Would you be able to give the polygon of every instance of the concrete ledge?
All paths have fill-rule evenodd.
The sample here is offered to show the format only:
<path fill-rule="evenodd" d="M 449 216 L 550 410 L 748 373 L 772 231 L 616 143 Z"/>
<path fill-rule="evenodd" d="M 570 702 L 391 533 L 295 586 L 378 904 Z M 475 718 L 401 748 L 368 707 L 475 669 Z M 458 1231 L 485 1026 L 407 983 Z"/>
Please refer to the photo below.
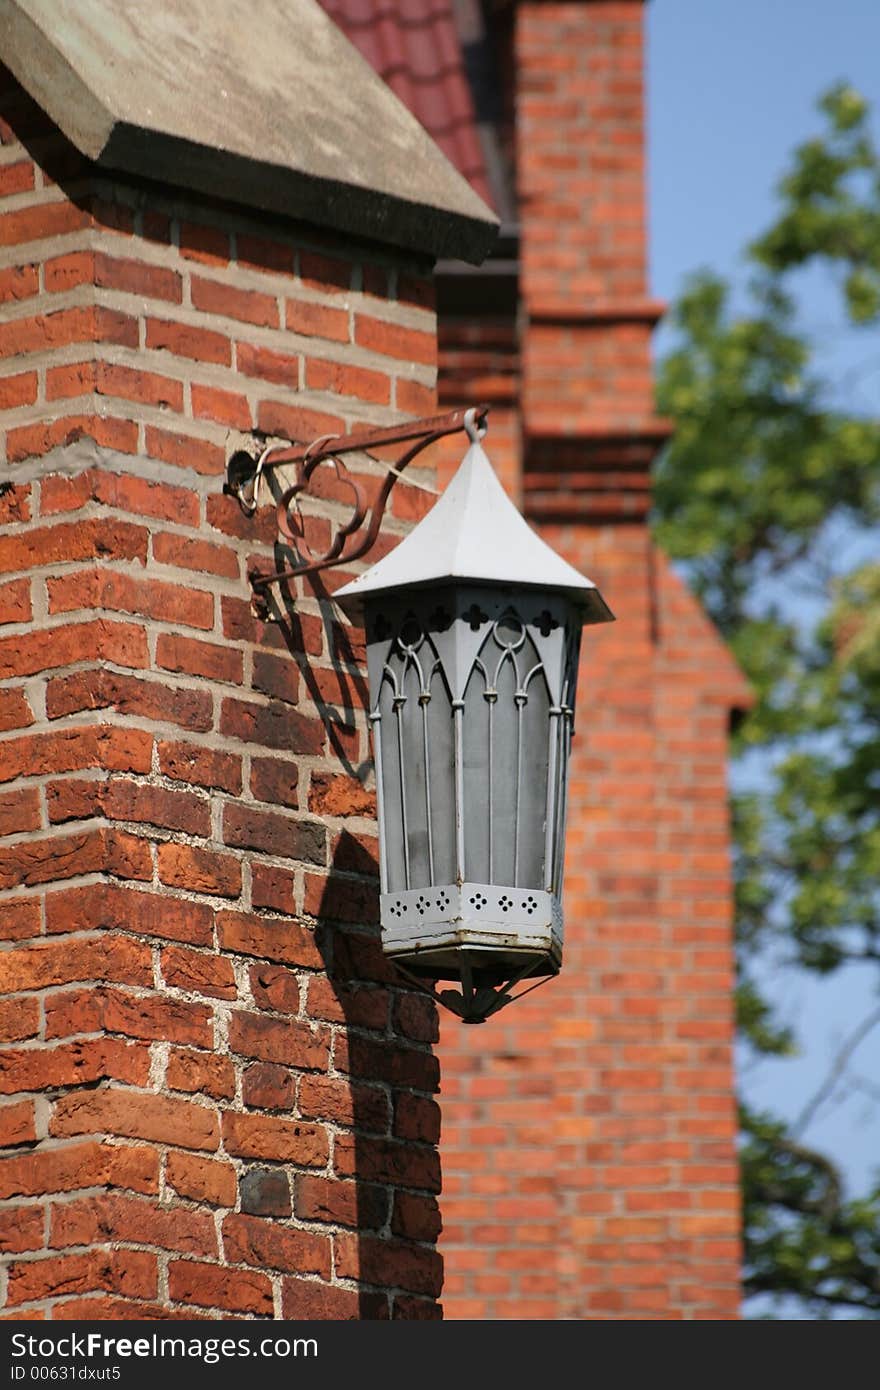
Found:
<path fill-rule="evenodd" d="M 76 147 L 101 166 L 226 198 L 245 205 L 431 255 L 480 262 L 497 238 L 498 220 L 440 151 L 429 135 L 353 47 L 315 0 L 251 0 L 245 11 L 231 0 L 154 0 L 147 6 L 124 0 L 0 0 L 0 58 Z"/>

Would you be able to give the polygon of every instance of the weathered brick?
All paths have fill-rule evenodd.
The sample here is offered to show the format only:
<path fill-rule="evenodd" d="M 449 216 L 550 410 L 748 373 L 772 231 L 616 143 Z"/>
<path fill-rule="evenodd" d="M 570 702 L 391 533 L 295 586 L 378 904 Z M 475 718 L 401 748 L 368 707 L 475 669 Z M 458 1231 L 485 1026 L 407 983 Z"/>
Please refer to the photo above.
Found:
<path fill-rule="evenodd" d="M 380 1229 L 386 1222 L 389 1201 L 387 1189 L 360 1182 L 342 1181 L 309 1175 L 296 1175 L 294 1210 L 299 1219 L 324 1222 L 362 1229 Z"/>
<path fill-rule="evenodd" d="M 239 1054 L 270 1062 L 281 1063 L 300 1069 L 326 1070 L 329 1059 L 329 1033 L 325 1028 L 312 1029 L 308 1024 L 295 1021 L 274 1019 L 262 1014 L 237 1012 L 232 1015 L 229 1025 L 229 1045 L 231 1050 Z"/>
<path fill-rule="evenodd" d="M 234 1263 L 240 1263 L 300 1274 L 316 1274 L 328 1279 L 330 1275 L 331 1253 L 329 1237 L 264 1221 L 250 1215 L 231 1215 L 224 1218 L 222 1230 L 226 1258 Z"/>
<path fill-rule="evenodd" d="M 138 1138 L 188 1149 L 213 1151 L 219 1147 L 219 1129 L 216 1111 L 188 1101 L 116 1087 L 111 1089 L 65 1096 L 57 1102 L 49 1131 L 56 1135 L 73 1135 L 101 1131 L 129 1138 Z"/>
<path fill-rule="evenodd" d="M 189 1154 L 169 1151 L 166 1163 L 166 1177 L 169 1184 L 183 1197 L 198 1202 L 205 1202 L 213 1206 L 234 1207 L 236 1195 L 236 1177 L 234 1168 L 230 1163 Z"/>
<path fill-rule="evenodd" d="M 235 1068 L 228 1057 L 212 1052 L 198 1051 L 172 1047 L 169 1053 L 166 1074 L 166 1083 L 169 1088 L 190 1093 L 203 1093 L 216 1098 L 229 1099 L 235 1094 Z"/>
<path fill-rule="evenodd" d="M 94 884 L 81 887 L 48 893 L 46 899 L 46 929 L 49 934 L 114 927 L 123 922 L 128 930 L 144 935 L 186 942 L 195 945 L 210 945 L 213 939 L 213 914 L 211 906 L 148 891 L 137 891 L 113 884 Z"/>
<path fill-rule="evenodd" d="M 286 1170 L 279 1168 L 251 1167 L 242 1173 L 239 1185 L 241 1212 L 255 1216 L 289 1217 L 291 1213 L 291 1196 L 289 1179 Z"/>
<path fill-rule="evenodd" d="M 188 1260 L 170 1262 L 168 1270 L 169 1296 L 177 1303 L 203 1308 L 221 1308 L 231 1312 L 250 1313 L 258 1316 L 271 1317 L 273 1310 L 272 1284 L 266 1275 L 242 1270 L 233 1270 L 217 1265 Z"/>
<path fill-rule="evenodd" d="M 27 997 L 18 999 L 4 998 L 0 1000 L 0 1044 L 17 1041 L 36 1036 L 40 1026 L 40 1006 L 37 998 Z"/>
<path fill-rule="evenodd" d="M 35 1142 L 37 1137 L 36 1130 L 34 1104 L 30 1099 L 0 1105 L 0 1148 L 10 1148 Z"/>
<path fill-rule="evenodd" d="M 319 719 L 303 715 L 281 702 L 259 703 L 230 698 L 223 701 L 220 722 L 220 732 L 225 736 L 275 749 L 284 749 L 294 753 L 319 755 L 325 747 L 325 730 Z"/>
<path fill-rule="evenodd" d="M 130 1242 L 188 1254 L 216 1257 L 219 1247 L 212 1217 L 179 1207 L 159 1209 L 151 1201 L 110 1193 L 99 1196 L 53 1204 L 50 1208 L 49 1245 L 54 1248 L 95 1244 L 101 1242 Z"/>
<path fill-rule="evenodd" d="M 248 914 L 225 911 L 217 914 L 218 941 L 224 950 L 311 969 L 322 968 L 323 960 L 315 942 L 314 933 L 290 920 L 265 918 Z"/>
<path fill-rule="evenodd" d="M 157 645 L 157 664 L 164 669 L 213 680 L 236 684 L 240 684 L 243 676 L 243 661 L 241 653 L 218 644 L 172 634 L 161 633 Z"/>
<path fill-rule="evenodd" d="M 90 1141 L 70 1144 L 0 1160 L 0 1199 L 21 1196 L 36 1196 L 91 1187 L 104 1184 L 150 1194 L 158 1191 L 158 1160 L 155 1151 L 145 1146 L 118 1146 Z"/>
<path fill-rule="evenodd" d="M 325 1130 L 320 1126 L 268 1116 L 225 1112 L 223 1116 L 223 1139 L 227 1152 L 238 1157 L 293 1163 L 303 1167 L 324 1167 L 328 1157 L 328 1144 Z"/>
<path fill-rule="evenodd" d="M 133 1250 L 120 1251 L 96 1250 L 84 1253 L 45 1257 L 11 1264 L 8 1275 L 7 1301 L 9 1306 L 49 1297 L 100 1290 L 144 1298 L 155 1297 L 158 1286 L 157 1255 Z"/>
<path fill-rule="evenodd" d="M 246 1068 L 242 1080 L 242 1098 L 245 1105 L 250 1109 L 295 1111 L 297 1079 L 296 1075 L 284 1067 L 267 1063 L 257 1063 Z"/>
<path fill-rule="evenodd" d="M 159 742 L 158 753 L 160 770 L 166 777 L 211 789 L 223 790 L 235 795 L 241 791 L 241 759 L 237 756 L 197 745 L 180 742 Z"/>
<path fill-rule="evenodd" d="M 180 946 L 169 946 L 161 952 L 161 969 L 164 980 L 170 986 L 223 999 L 235 999 L 237 992 L 235 978 L 231 963 L 225 958 L 206 952 L 201 952 Z"/>
<path fill-rule="evenodd" d="M 255 799 L 273 804 L 279 804 L 297 809 L 299 804 L 298 791 L 299 770 L 297 763 L 278 758 L 264 758 L 252 757 L 250 783 L 251 791 Z"/>
<path fill-rule="evenodd" d="M 181 626 L 210 630 L 214 620 L 214 596 L 205 591 L 155 580 L 139 580 L 127 574 L 93 569 L 87 569 L 59 580 L 49 580 L 47 584 L 50 613 L 61 613 L 83 608 L 102 608 L 136 614 Z"/>
<path fill-rule="evenodd" d="M 326 829 L 318 823 L 305 821 L 278 813 L 250 808 L 240 803 L 229 802 L 223 809 L 223 834 L 225 843 L 232 847 L 250 849 L 277 856 L 320 864 L 326 863 L 327 845 Z"/>
<path fill-rule="evenodd" d="M 157 857 L 160 880 L 170 886 L 222 897 L 237 898 L 241 890 L 241 862 L 231 856 L 183 844 L 168 843 L 158 846 Z"/>
<path fill-rule="evenodd" d="M 42 1205 L 33 1204 L 0 1209 L 0 1253 L 4 1256 L 42 1248 L 44 1244 L 45 1215 Z"/>
<path fill-rule="evenodd" d="M 47 1047 L 28 1047 L 0 1052 L 0 1092 L 5 1094 L 88 1085 L 104 1080 L 118 1080 L 137 1085 L 146 1084 L 150 1063 L 148 1050 L 135 1044 L 111 1038 L 94 1038 Z"/>
<path fill-rule="evenodd" d="M 337 1233 L 333 1238 L 336 1273 L 347 1278 L 359 1278 L 368 1283 L 401 1287 L 419 1294 L 438 1297 L 442 1283 L 442 1266 L 439 1253 L 427 1247 L 416 1247 L 401 1241 L 383 1240 L 372 1236 Z"/>

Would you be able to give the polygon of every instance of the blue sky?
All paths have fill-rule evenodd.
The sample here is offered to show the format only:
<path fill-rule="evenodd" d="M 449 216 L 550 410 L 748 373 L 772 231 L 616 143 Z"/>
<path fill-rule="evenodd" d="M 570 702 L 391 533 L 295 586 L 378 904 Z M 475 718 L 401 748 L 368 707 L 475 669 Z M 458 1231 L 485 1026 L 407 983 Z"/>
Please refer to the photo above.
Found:
<path fill-rule="evenodd" d="M 735 277 L 741 247 L 772 219 L 775 203 L 774 188 L 794 146 L 820 129 L 815 98 L 840 78 L 848 81 L 873 102 L 875 134 L 880 137 L 880 0 L 653 0 L 647 7 L 648 48 L 649 180 L 653 294 L 668 300 L 675 297 L 687 273 L 703 265 Z M 830 985 L 818 985 L 785 971 L 774 972 L 773 989 L 785 1015 L 806 1041 L 802 1058 L 792 1062 L 764 1063 L 744 1079 L 751 1097 L 794 1119 L 818 1085 L 837 1045 L 878 998 L 876 983 L 854 971 Z M 868 338 L 841 331 L 839 321 L 829 332 L 833 298 L 816 276 L 804 279 L 804 320 L 821 342 L 821 364 L 839 384 L 839 398 L 855 409 L 880 411 L 880 333 Z M 831 1152 L 843 1164 L 855 1192 L 880 1165 L 880 1101 L 854 1090 L 837 1096 L 823 1108 L 803 1138 Z M 880 1098 L 880 1026 L 854 1055 L 854 1072 L 873 1080 Z"/>

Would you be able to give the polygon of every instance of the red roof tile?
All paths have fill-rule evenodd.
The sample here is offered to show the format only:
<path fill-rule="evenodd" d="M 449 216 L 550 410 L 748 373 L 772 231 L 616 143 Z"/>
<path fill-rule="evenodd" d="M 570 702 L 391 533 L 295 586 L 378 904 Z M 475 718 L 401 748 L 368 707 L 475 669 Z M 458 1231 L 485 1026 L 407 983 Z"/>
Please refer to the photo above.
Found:
<path fill-rule="evenodd" d="M 447 157 L 491 207 L 493 202 L 487 176 L 451 0 L 335 0 L 321 0 L 323 8 L 383 79 L 423 125 Z"/>

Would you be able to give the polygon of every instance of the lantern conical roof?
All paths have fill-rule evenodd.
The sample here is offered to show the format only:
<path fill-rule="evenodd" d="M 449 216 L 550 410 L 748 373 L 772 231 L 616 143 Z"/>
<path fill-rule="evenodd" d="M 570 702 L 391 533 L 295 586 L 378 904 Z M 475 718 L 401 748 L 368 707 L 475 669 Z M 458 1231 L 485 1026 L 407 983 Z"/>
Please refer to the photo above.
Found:
<path fill-rule="evenodd" d="M 479 442 L 472 442 L 455 476 L 432 510 L 394 550 L 334 594 L 343 607 L 358 611 L 362 599 L 390 592 L 451 582 L 470 582 L 564 592 L 584 610 L 584 623 L 613 621 L 613 616 L 594 583 L 563 559 L 532 530 L 505 492 Z"/>

